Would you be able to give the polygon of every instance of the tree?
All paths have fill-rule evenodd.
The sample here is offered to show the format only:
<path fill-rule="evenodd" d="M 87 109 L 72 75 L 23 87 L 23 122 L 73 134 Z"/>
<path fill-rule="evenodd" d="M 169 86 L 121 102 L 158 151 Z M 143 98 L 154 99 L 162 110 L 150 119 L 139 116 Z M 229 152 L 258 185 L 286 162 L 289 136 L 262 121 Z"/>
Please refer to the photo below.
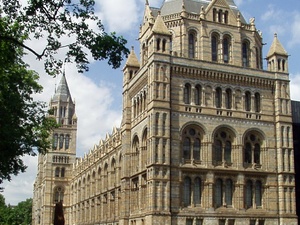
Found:
<path fill-rule="evenodd" d="M 54 76 L 60 73 L 63 62 L 76 63 L 79 72 L 88 71 L 88 53 L 96 60 L 108 59 L 108 63 L 114 68 L 119 67 L 123 58 L 128 55 L 129 51 L 125 46 L 126 40 L 122 37 L 118 37 L 115 33 L 107 34 L 101 22 L 94 13 L 95 0 L 30 0 L 26 6 L 21 6 L 19 0 L 2 0 L 0 7 L 0 130 L 0 184 L 5 180 L 10 180 L 12 174 L 16 175 L 20 172 L 24 172 L 26 168 L 21 157 L 25 155 L 36 155 L 37 151 L 43 154 L 50 145 L 49 134 L 55 126 L 55 122 L 46 116 L 45 103 L 33 101 L 32 94 L 41 92 L 42 88 L 38 83 L 38 74 L 30 69 L 22 60 L 25 50 L 35 55 L 38 60 L 44 60 L 45 71 L 50 75 Z M 34 42 L 28 42 L 29 39 L 46 42 L 40 54 L 30 45 Z M 65 54 L 63 58 L 58 57 L 62 50 Z"/>
<path fill-rule="evenodd" d="M 0 9 L 1 16 L 6 15 L 8 16 L 10 24 L 17 24 L 25 37 L 29 37 L 32 39 L 42 39 L 46 40 L 43 50 L 39 53 L 33 48 L 23 43 L 23 41 L 7 33 L 5 35 L 0 32 L 0 39 L 11 42 L 23 47 L 35 55 L 39 59 L 45 59 L 45 68 L 47 73 L 53 75 L 60 73 L 60 69 L 64 61 L 69 62 L 75 62 L 80 73 L 88 70 L 88 53 L 84 50 L 89 50 L 92 56 L 96 60 L 108 59 L 108 64 L 117 69 L 121 64 L 122 59 L 128 55 L 129 51 L 125 46 L 126 41 L 122 36 L 118 36 L 114 33 L 108 34 L 105 32 L 103 24 L 95 14 L 95 0 L 29 0 L 28 4 L 25 8 L 20 5 L 20 1 L 16 0 L 2 0 L 3 5 Z M 55 57 L 62 50 L 66 51 L 65 59 L 59 59 Z"/>
<path fill-rule="evenodd" d="M 27 225 L 31 224 L 32 218 L 32 200 L 31 198 L 24 201 L 20 202 L 17 206 L 13 207 L 5 204 L 5 198 L 0 193 L 0 225 Z"/>
<path fill-rule="evenodd" d="M 42 91 L 42 87 L 37 82 L 38 78 L 38 74 L 33 71 L 27 69 L 28 66 L 22 61 L 23 52 L 21 48 L 12 43 L 0 40 L 0 62 L 1 60 L 0 72 L 0 147 L 1 154 L 0 161 L 0 185 L 4 179 L 11 180 L 11 174 L 17 175 L 20 172 L 25 171 L 26 167 L 23 163 L 22 156 L 27 155 L 36 155 L 34 148 L 43 153 L 50 145 L 50 140 L 48 139 L 51 129 L 55 127 L 55 122 L 53 119 L 46 117 L 45 110 L 45 103 L 34 101 L 32 97 L 32 93 L 38 93 Z M 0 33 L 6 35 L 6 33 L 12 34 L 17 38 L 21 39 L 21 33 L 18 24 L 9 24 L 9 19 L 5 17 L 0 19 Z"/>

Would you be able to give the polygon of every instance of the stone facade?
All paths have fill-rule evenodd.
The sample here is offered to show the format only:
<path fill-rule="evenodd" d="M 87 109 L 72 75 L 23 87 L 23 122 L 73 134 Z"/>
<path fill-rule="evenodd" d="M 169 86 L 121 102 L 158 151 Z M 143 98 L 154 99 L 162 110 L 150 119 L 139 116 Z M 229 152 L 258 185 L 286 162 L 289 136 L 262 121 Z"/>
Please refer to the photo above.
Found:
<path fill-rule="evenodd" d="M 161 225 L 165 224 L 184 225 L 268 225 L 285 224 L 296 225 L 294 162 L 291 104 L 289 90 L 288 55 L 275 35 L 273 43 L 267 56 L 268 70 L 262 70 L 262 35 L 256 30 L 254 18 L 247 23 L 232 0 L 166 0 L 160 9 L 150 7 L 147 0 L 139 36 L 140 46 L 140 63 L 132 49 L 123 71 L 123 115 L 121 128 L 117 128 L 82 158 L 75 160 L 76 116 L 70 119 L 71 124 L 62 125 L 54 134 L 70 134 L 71 151 L 58 148 L 51 150 L 45 155 L 39 157 L 39 168 L 34 190 L 33 224 L 50 225 L 55 201 L 63 200 L 66 224 L 106 225 Z M 55 156 L 70 156 L 68 163 L 53 161 Z M 53 98 L 49 107 L 56 109 Z M 65 168 L 63 177 L 57 169 Z M 58 120 L 62 119 L 59 112 Z M 63 75 L 63 82 L 67 86 Z"/>

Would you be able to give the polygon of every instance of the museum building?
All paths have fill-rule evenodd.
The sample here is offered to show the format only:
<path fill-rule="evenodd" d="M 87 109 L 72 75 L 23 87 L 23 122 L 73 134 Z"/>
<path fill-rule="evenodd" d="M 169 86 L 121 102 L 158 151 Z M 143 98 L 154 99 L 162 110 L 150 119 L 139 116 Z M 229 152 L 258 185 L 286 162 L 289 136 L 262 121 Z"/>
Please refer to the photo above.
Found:
<path fill-rule="evenodd" d="M 123 69 L 123 106 L 121 128 L 116 128 L 81 158 L 76 157 L 77 118 L 75 112 L 75 104 L 72 99 L 65 75 L 63 75 L 49 106 L 54 112 L 53 116 L 61 126 L 53 131 L 53 147 L 44 155 L 39 155 L 37 176 L 34 186 L 33 209 L 33 225 L 52 225 L 55 204 L 62 201 L 66 225 L 249 225 L 297 225 L 293 133 L 293 122 L 288 69 L 288 55 L 275 34 L 273 42 L 266 57 L 268 68 L 263 70 L 262 35 L 256 28 L 254 18 L 247 23 L 233 0 L 165 0 L 160 8 L 152 8 L 146 0 L 144 15 L 139 34 L 140 51 L 139 60 L 133 48 Z"/>

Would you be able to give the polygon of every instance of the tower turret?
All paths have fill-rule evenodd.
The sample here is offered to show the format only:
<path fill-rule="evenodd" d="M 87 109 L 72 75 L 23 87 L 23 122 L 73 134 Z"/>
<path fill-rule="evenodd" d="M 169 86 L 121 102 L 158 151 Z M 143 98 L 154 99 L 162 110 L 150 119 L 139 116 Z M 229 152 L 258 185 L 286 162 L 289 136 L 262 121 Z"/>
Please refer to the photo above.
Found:
<path fill-rule="evenodd" d="M 286 51 L 280 42 L 278 38 L 276 32 L 274 35 L 274 39 L 267 56 L 266 58 L 268 63 L 268 70 L 273 72 L 277 72 L 288 73 L 288 55 Z"/>

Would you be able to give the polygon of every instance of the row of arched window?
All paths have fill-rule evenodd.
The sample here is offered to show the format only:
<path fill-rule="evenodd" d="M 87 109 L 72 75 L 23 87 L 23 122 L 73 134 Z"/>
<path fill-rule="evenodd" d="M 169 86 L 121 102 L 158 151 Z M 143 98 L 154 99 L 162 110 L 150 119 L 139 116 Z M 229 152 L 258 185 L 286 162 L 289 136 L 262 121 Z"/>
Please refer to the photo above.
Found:
<path fill-rule="evenodd" d="M 69 149 L 70 139 L 70 135 L 59 134 L 55 133 L 53 136 L 53 150 L 60 150 L 64 148 L 65 150 Z"/>
<path fill-rule="evenodd" d="M 217 178 L 214 183 L 214 192 L 213 197 L 214 207 L 217 208 L 224 206 L 225 207 L 233 207 L 234 188 L 234 184 L 231 178 L 225 179 Z M 196 177 L 193 181 L 190 177 L 186 176 L 183 183 L 183 203 L 185 207 L 193 205 L 196 206 L 201 206 L 202 197 L 203 189 L 203 183 L 200 177 Z M 244 205 L 245 209 L 252 208 L 257 208 L 262 207 L 263 190 L 262 186 L 262 182 L 259 180 L 254 181 L 250 180 L 247 180 L 244 186 Z"/>
<path fill-rule="evenodd" d="M 228 166 L 232 165 L 232 158 L 233 144 L 236 138 L 233 132 L 228 129 L 219 129 L 214 135 L 212 147 L 212 161 L 215 166 L 226 164 Z M 195 162 L 203 160 L 201 150 L 204 133 L 199 127 L 195 126 L 189 126 L 183 130 L 182 137 L 182 156 L 186 164 L 192 161 Z M 263 141 L 262 135 L 257 132 L 252 131 L 247 133 L 244 137 L 243 144 L 243 160 L 245 167 L 249 164 L 261 165 L 261 148 Z"/>
<path fill-rule="evenodd" d="M 58 156 L 56 155 L 52 157 L 52 162 L 57 163 L 69 163 L 70 159 L 70 157 L 68 156 Z"/>
<path fill-rule="evenodd" d="M 207 105 L 208 102 L 211 101 L 212 95 L 214 95 L 214 106 L 217 108 L 233 109 L 236 108 L 233 103 L 241 104 L 241 98 L 243 97 L 238 94 L 233 94 L 232 88 L 227 88 L 224 90 L 220 87 L 216 87 L 214 91 L 211 90 L 211 87 L 202 88 L 201 84 L 197 84 L 193 87 L 189 82 L 184 85 L 183 96 L 183 100 L 184 104 L 190 104 L 194 103 L 196 105 Z M 252 93 L 249 91 L 245 91 L 244 96 L 244 111 L 253 111 L 257 113 L 261 112 L 261 96 L 259 92 Z M 239 92 L 241 91 L 237 91 L 237 93 Z M 235 100 L 234 98 L 235 95 Z"/>
<path fill-rule="evenodd" d="M 213 21 L 216 22 L 228 24 L 228 12 L 227 10 L 223 11 L 222 9 L 218 9 L 214 8 L 213 11 Z"/>
<path fill-rule="evenodd" d="M 227 34 L 221 36 L 218 32 L 213 32 L 210 39 L 211 45 L 211 61 L 216 62 L 233 63 L 233 48 L 232 39 L 231 35 Z M 191 29 L 188 34 L 188 58 L 197 58 L 197 32 L 193 29 Z M 241 62 L 242 62 L 241 66 L 246 67 L 250 67 L 251 53 L 250 45 L 250 41 L 246 39 L 242 41 L 241 48 Z M 256 68 L 260 69 L 262 68 L 261 51 L 262 50 L 255 46 L 255 52 Z M 280 64 L 284 67 L 282 63 Z"/>

